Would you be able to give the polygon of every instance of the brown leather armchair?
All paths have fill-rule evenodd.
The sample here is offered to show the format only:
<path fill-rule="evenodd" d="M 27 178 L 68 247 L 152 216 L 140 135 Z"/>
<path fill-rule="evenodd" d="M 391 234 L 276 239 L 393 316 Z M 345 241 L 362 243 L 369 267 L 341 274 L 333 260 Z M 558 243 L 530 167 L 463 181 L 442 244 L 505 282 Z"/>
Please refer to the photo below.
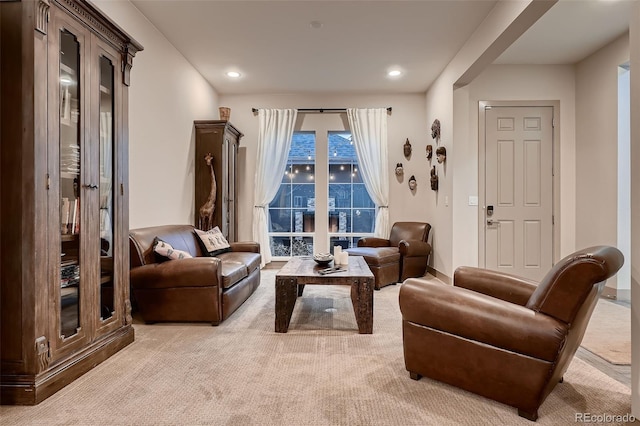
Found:
<path fill-rule="evenodd" d="M 173 322 L 184 321 L 192 322 L 205 321 L 217 325 L 227 318 L 249 298 L 260 284 L 260 265 L 261 259 L 259 244 L 254 242 L 231 242 L 231 251 L 211 257 L 206 257 L 194 232 L 194 227 L 190 225 L 168 225 L 142 228 L 131 230 L 129 234 L 130 248 L 130 281 L 132 298 L 144 321 L 148 323 L 167 321 Z M 170 244 L 173 248 L 188 252 L 194 258 L 161 261 L 153 250 L 153 244 L 156 237 Z"/>
<path fill-rule="evenodd" d="M 425 275 L 429 255 L 431 251 L 431 246 L 427 241 L 431 228 L 431 224 L 420 222 L 395 222 L 392 227 L 389 239 L 366 237 L 359 240 L 357 248 L 352 248 L 345 250 L 351 255 L 364 257 L 375 278 L 375 289 L 379 289 L 387 285 L 401 282 L 410 277 L 419 277 Z"/>
<path fill-rule="evenodd" d="M 616 247 L 598 246 L 579 251 L 566 257 L 556 264 L 539 284 L 523 278 L 483 269 L 462 266 L 454 272 L 454 287 L 418 279 L 404 281 L 398 297 L 403 319 L 403 339 L 405 366 L 414 380 L 424 376 L 444 382 L 517 408 L 520 416 L 535 421 L 541 404 L 562 378 L 581 342 L 589 320 L 607 279 L 616 274 L 624 262 L 622 253 Z"/>

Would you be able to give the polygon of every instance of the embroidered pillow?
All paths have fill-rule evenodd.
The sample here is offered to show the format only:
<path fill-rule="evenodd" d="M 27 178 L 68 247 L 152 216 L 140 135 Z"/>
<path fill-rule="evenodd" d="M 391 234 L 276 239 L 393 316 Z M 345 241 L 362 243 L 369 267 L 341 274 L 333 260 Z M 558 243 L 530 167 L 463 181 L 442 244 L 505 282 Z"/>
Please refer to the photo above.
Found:
<path fill-rule="evenodd" d="M 153 249 L 155 253 L 159 254 L 161 256 L 170 260 L 182 259 L 189 258 L 193 258 L 188 252 L 180 250 L 175 249 L 167 242 L 163 241 L 156 237 L 154 241 Z"/>
<path fill-rule="evenodd" d="M 231 251 L 230 245 L 217 226 L 207 232 L 197 229 L 194 230 L 199 239 L 204 250 L 208 256 L 216 256 L 219 254 L 226 252 Z"/>

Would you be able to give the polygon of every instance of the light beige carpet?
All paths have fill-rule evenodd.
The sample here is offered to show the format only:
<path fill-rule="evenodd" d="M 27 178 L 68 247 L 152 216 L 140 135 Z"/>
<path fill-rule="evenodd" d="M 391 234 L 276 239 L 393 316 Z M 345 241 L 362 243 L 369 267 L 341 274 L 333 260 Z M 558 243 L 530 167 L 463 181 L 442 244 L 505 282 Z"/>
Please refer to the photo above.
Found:
<path fill-rule="evenodd" d="M 623 365 L 631 365 L 631 317 L 630 308 L 602 299 L 598 302 L 590 320 L 582 342 L 582 347 L 599 356 L 612 364 Z"/>
<path fill-rule="evenodd" d="M 255 294 L 230 318 L 218 327 L 202 324 L 135 324 L 136 338 L 134 343 L 37 406 L 31 407 L 0 407 L 2 425 L 285 425 L 534 425 L 518 416 L 515 409 L 429 379 L 411 380 L 403 364 L 401 318 L 398 306 L 398 286 L 388 286 L 375 293 L 374 335 L 358 335 L 347 287 L 308 286 L 296 305 L 288 334 L 274 334 L 274 271 L 263 271 L 263 282 Z M 537 425 L 574 425 L 576 413 L 623 415 L 630 412 L 630 390 L 579 359 L 574 359 L 562 383 L 558 385 L 540 409 Z"/>

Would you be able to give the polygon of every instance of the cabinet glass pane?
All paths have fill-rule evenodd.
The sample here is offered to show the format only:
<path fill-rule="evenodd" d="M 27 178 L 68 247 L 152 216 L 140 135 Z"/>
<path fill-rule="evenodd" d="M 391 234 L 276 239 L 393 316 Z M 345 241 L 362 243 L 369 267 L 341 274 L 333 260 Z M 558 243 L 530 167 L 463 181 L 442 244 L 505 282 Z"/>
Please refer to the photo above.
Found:
<path fill-rule="evenodd" d="M 114 310 L 114 275 L 113 270 L 114 248 L 114 154 L 115 150 L 113 132 L 114 98 L 113 90 L 114 86 L 114 66 L 108 58 L 100 55 L 100 85 L 99 89 L 100 97 L 99 121 L 100 125 L 100 162 L 99 171 L 100 177 L 99 181 L 100 203 L 99 207 L 100 229 L 100 257 L 101 261 L 100 290 L 100 317 L 102 321 L 112 317 Z"/>
<path fill-rule="evenodd" d="M 60 187 L 61 261 L 61 310 L 60 321 L 61 337 L 67 337 L 76 334 L 80 324 L 80 230 L 80 197 L 81 177 L 80 113 L 80 88 L 79 73 L 80 46 L 76 37 L 65 29 L 60 32 L 60 60 L 59 69 L 60 103 L 59 107 L 60 127 L 59 143 Z"/>

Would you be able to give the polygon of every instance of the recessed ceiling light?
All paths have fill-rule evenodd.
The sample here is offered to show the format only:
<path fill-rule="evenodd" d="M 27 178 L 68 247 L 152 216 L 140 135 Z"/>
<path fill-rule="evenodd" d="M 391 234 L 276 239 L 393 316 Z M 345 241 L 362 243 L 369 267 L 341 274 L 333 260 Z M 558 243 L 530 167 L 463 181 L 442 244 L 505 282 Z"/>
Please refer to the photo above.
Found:
<path fill-rule="evenodd" d="M 388 76 L 391 77 L 397 77 L 401 75 L 402 73 L 401 71 L 396 69 L 397 70 L 391 70 L 388 72 Z"/>
<path fill-rule="evenodd" d="M 319 29 L 323 27 L 323 23 L 319 21 L 311 21 L 310 23 L 310 27 L 315 29 Z"/>
<path fill-rule="evenodd" d="M 234 71 L 230 71 L 226 73 L 227 76 L 233 78 L 238 78 L 242 75 L 238 72 Z"/>

